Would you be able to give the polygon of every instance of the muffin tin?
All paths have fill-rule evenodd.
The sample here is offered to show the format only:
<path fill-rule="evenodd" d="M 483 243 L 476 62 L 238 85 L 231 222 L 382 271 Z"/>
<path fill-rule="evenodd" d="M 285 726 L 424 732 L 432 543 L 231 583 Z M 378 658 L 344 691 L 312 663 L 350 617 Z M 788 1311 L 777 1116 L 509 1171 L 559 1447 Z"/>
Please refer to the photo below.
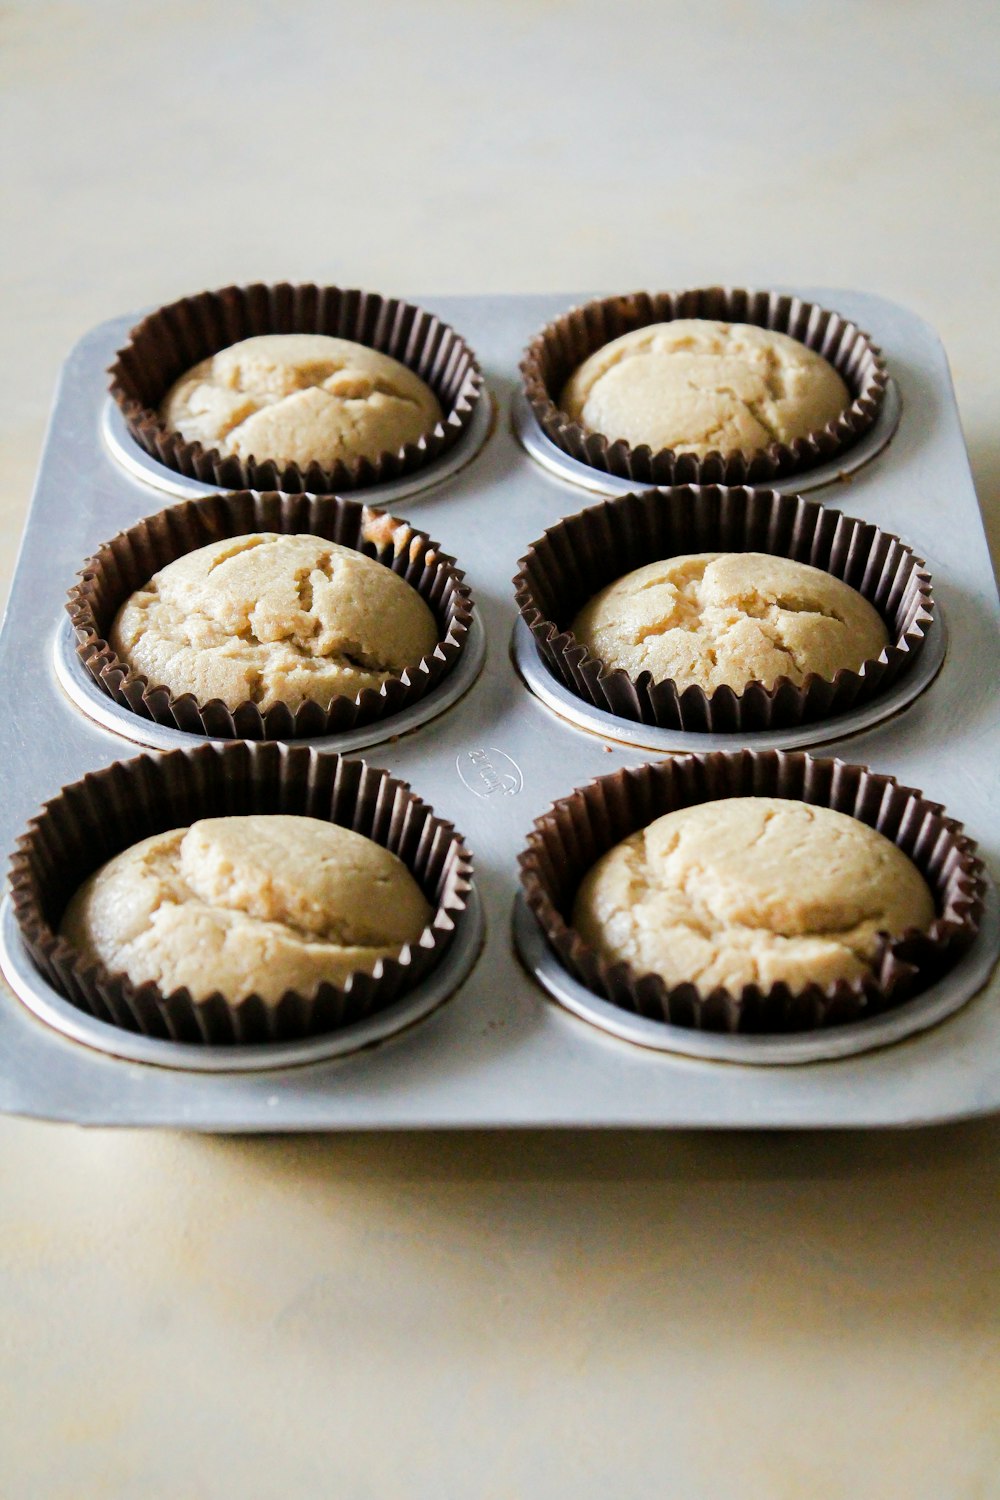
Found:
<path fill-rule="evenodd" d="M 555 520 L 627 485 L 591 470 L 578 477 L 551 463 L 518 398 L 517 361 L 532 334 L 577 298 L 557 296 L 437 298 L 431 306 L 466 338 L 482 363 L 495 405 L 492 432 L 487 409 L 445 461 L 363 496 L 433 534 L 464 570 L 476 602 L 486 660 L 477 677 L 471 668 L 430 720 L 369 725 L 370 738 L 329 747 L 350 752 L 379 739 L 366 758 L 410 782 L 415 792 L 462 831 L 474 857 L 477 893 L 436 983 L 375 1020 L 406 1029 L 348 1031 L 272 1048 L 193 1048 L 136 1036 L 83 1015 L 49 989 L 26 957 L 7 901 L 0 922 L 0 962 L 18 994 L 0 993 L 0 1107 L 10 1112 L 96 1124 L 161 1125 L 223 1131 L 364 1128 L 553 1126 L 760 1127 L 890 1126 L 959 1118 L 1000 1109 L 1000 911 L 991 885 L 977 944 L 941 985 L 878 1020 L 790 1038 L 670 1036 L 595 1000 L 588 1009 L 561 979 L 517 895 L 517 859 L 533 819 L 558 797 L 601 774 L 650 759 L 650 750 L 710 748 L 613 736 L 606 725 L 571 723 L 525 685 L 545 685 L 529 638 L 515 647 L 524 681 L 509 657 L 516 613 L 511 580 L 528 545 Z M 877 723 L 846 718 L 811 728 L 823 753 L 868 765 L 919 788 L 961 820 L 995 870 L 1000 852 L 1000 706 L 993 667 L 1000 613 L 943 350 L 933 332 L 914 314 L 869 294 L 821 290 L 801 293 L 856 320 L 884 351 L 893 379 L 877 425 L 834 468 L 780 483 L 893 531 L 926 560 L 946 625 L 917 661 L 929 670 Z M 6 696 L 0 743 L 7 774 L 0 820 L 7 850 L 42 801 L 87 772 L 136 753 L 120 724 L 81 704 L 63 612 L 65 592 L 85 558 L 117 531 L 164 506 L 164 494 L 190 496 L 211 490 L 155 464 L 133 444 L 107 397 L 105 370 L 136 319 L 124 316 L 90 332 L 70 355 L 60 386 L 0 644 Z M 738 740 L 750 746 L 802 744 L 793 732 Z M 172 730 L 171 745 L 195 739 Z M 757 1066 L 774 1060 L 811 1066 Z"/>

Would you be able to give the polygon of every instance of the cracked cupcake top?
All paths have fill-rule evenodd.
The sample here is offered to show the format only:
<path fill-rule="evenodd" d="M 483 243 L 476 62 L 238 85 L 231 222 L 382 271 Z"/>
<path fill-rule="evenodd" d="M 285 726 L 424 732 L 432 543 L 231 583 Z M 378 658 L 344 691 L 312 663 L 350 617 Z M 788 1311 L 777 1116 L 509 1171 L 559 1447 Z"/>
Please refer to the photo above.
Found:
<path fill-rule="evenodd" d="M 312 818 L 287 815 L 252 815 L 201 820 L 189 827 L 156 834 L 123 851 L 88 878 L 71 899 L 61 923 L 60 933 L 89 959 L 100 959 L 112 972 L 124 972 L 137 985 L 153 980 L 165 994 L 186 986 L 196 1000 L 218 992 L 234 1003 L 255 992 L 274 1002 L 289 988 L 309 994 L 322 980 L 341 985 L 355 971 L 371 972 L 378 960 L 417 940 L 431 917 L 431 908 L 410 872 L 394 854 L 352 830 Z"/>
<path fill-rule="evenodd" d="M 373 459 L 417 441 L 441 419 L 441 409 L 433 392 L 411 369 L 389 356 L 352 341 L 315 334 L 276 334 L 248 338 L 200 362 L 175 383 L 161 405 L 160 419 L 189 442 L 196 441 L 225 455 L 306 467 L 314 462 L 326 468 L 361 458 Z"/>
<path fill-rule="evenodd" d="M 839 374 L 824 358 L 789 336 L 752 325 L 696 319 L 681 319 L 635 329 L 597 350 L 569 377 L 558 405 L 572 419 L 613 441 L 624 439 L 631 446 L 648 445 L 654 452 L 667 449 L 703 456 L 710 452 L 755 451 L 778 441 L 787 444 L 825 426 L 852 402 L 850 394 Z"/>
<path fill-rule="evenodd" d="M 152 687 L 165 687 L 178 696 L 191 692 L 202 706 L 218 698 L 232 711 L 249 699 L 264 711 L 281 702 L 294 709 L 307 700 L 328 708 L 334 698 L 378 687 L 435 650 L 439 632 L 433 613 L 415 589 L 386 566 L 350 548 L 310 535 L 254 533 L 212 543 L 171 562 L 123 604 L 109 632 L 109 644 L 122 660 L 148 678 Z"/>
<path fill-rule="evenodd" d="M 679 692 L 695 684 L 709 694 L 724 685 L 739 693 L 752 681 L 770 687 L 781 676 L 800 686 L 811 672 L 831 680 L 839 670 L 858 670 L 866 659 L 877 658 L 888 642 L 887 626 L 872 605 L 845 582 L 815 567 L 778 556 L 758 553 L 704 553 L 666 558 L 625 575 L 595 595 L 575 617 L 571 628 L 577 639 L 610 668 L 622 668 L 633 680 L 647 670 L 655 681 L 673 680 Z"/>
<path fill-rule="evenodd" d="M 888 839 L 859 820 L 830 809 L 785 799 L 744 797 L 713 801 L 668 813 L 605 853 L 586 875 L 576 897 L 572 925 L 609 962 L 627 961 L 640 973 L 658 973 L 669 987 L 690 982 L 706 993 L 719 986 L 735 993 L 750 983 L 766 988 L 783 981 L 796 991 L 813 982 L 823 985 L 862 977 L 873 968 L 881 932 L 895 938 L 912 928 L 926 930 L 935 918 L 933 898 L 917 867 Z"/>

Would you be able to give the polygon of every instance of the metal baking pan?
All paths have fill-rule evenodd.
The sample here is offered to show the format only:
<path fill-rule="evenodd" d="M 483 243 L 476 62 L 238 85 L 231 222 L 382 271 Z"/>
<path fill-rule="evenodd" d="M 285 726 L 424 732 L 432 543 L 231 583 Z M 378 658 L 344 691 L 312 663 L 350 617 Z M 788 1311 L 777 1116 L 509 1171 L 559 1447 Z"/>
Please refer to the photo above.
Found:
<path fill-rule="evenodd" d="M 956 1119 L 1000 1110 L 1000 981 L 994 963 L 1000 928 L 993 890 L 978 945 L 947 983 L 879 1021 L 761 1046 L 761 1039 L 647 1035 L 621 1011 L 609 1016 L 553 973 L 524 910 L 515 917 L 518 855 L 531 822 L 553 799 L 597 775 L 666 751 L 706 748 L 679 735 L 646 747 L 610 726 L 565 716 L 567 705 L 542 701 L 526 684 L 546 685 L 522 635 L 510 656 L 515 618 L 511 582 L 518 558 L 549 524 L 616 487 L 591 471 L 576 476 L 554 461 L 518 406 L 517 361 L 532 332 L 579 296 L 433 298 L 429 305 L 465 334 L 484 366 L 495 406 L 443 466 L 366 497 L 429 531 L 457 558 L 474 590 L 486 653 L 420 723 L 392 724 L 365 756 L 402 777 L 464 833 L 476 859 L 478 898 L 447 973 L 375 1032 L 342 1036 L 303 1053 L 255 1048 L 251 1057 L 192 1058 L 92 1023 L 49 990 L 26 959 L 9 915 L 0 924 L 0 961 L 19 994 L 0 992 L 0 1109 L 91 1124 L 158 1125 L 216 1131 L 462 1127 L 663 1127 L 774 1128 L 892 1126 Z M 801 294 L 842 312 L 868 330 L 886 354 L 894 380 L 890 403 L 863 454 L 805 482 L 814 497 L 896 532 L 927 560 L 946 624 L 929 643 L 921 673 L 885 718 L 832 722 L 810 737 L 811 748 L 865 763 L 920 788 L 965 822 L 995 871 L 1000 857 L 1000 701 L 993 671 L 1000 611 L 944 353 L 933 331 L 913 314 L 877 296 L 808 288 Z M 104 371 L 135 317 L 105 323 L 80 340 L 63 370 L 0 644 L 6 694 L 0 741 L 5 780 L 0 829 L 7 850 L 43 799 L 86 772 L 135 753 L 137 745 L 75 685 L 63 618 L 63 596 L 78 568 L 103 540 L 178 496 L 202 492 L 137 452 L 106 400 Z M 135 740 L 148 744 L 153 726 L 136 724 Z"/>

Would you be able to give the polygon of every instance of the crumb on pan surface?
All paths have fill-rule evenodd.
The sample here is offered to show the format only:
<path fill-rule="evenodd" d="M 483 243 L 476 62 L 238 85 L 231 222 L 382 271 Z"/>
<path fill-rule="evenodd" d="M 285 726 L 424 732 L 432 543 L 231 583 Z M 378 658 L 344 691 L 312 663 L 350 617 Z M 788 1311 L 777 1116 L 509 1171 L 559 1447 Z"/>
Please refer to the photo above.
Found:
<path fill-rule="evenodd" d="M 694 684 L 709 693 L 724 685 L 739 693 L 752 681 L 769 687 L 781 676 L 800 686 L 811 673 L 831 680 L 839 670 L 857 671 L 864 661 L 877 658 L 890 639 L 884 622 L 873 606 L 856 590 L 824 570 L 768 553 L 699 553 L 667 558 L 632 571 L 597 593 L 576 616 L 571 626 L 574 636 L 608 667 L 621 669 L 634 679 L 648 670 L 655 681 L 674 680 L 679 692 Z"/>
<path fill-rule="evenodd" d="M 633 447 L 647 445 L 655 452 L 668 449 L 703 457 L 710 452 L 755 451 L 777 442 L 788 444 L 826 426 L 851 404 L 851 395 L 841 377 L 829 362 L 793 337 L 754 325 L 695 319 L 679 319 L 632 330 L 594 352 L 569 378 L 558 401 L 561 409 L 573 420 L 613 441 L 624 439 Z"/>
<path fill-rule="evenodd" d="M 109 644 L 123 662 L 176 695 L 192 693 L 201 705 L 218 698 L 231 710 L 250 700 L 264 711 L 281 702 L 293 709 L 307 700 L 327 707 L 334 698 L 381 686 L 434 651 L 439 632 L 433 613 L 417 591 L 389 568 L 355 550 L 315 536 L 261 532 L 215 542 L 179 558 L 158 573 L 122 605 L 109 633 Z"/>
<path fill-rule="evenodd" d="M 279 814 L 203 819 L 190 826 L 154 835 L 121 852 L 86 880 L 69 902 L 59 932 L 89 959 L 98 959 L 113 972 L 125 972 L 135 985 L 154 981 L 165 994 L 186 986 L 196 999 L 218 992 L 234 1003 L 253 993 L 275 1002 L 289 988 L 308 994 L 321 981 L 342 984 L 352 972 L 371 971 L 379 959 L 418 939 L 433 912 L 411 873 L 393 853 L 355 831 L 317 819 Z"/>
<path fill-rule="evenodd" d="M 418 441 L 443 415 L 436 397 L 424 381 L 400 361 L 356 342 L 317 334 L 267 334 L 246 339 L 200 362 L 176 381 L 161 404 L 160 418 L 186 440 L 244 459 L 330 468 L 339 462 L 379 456 Z"/>
<path fill-rule="evenodd" d="M 627 961 L 639 973 L 658 973 L 669 986 L 692 983 L 704 993 L 719 987 L 735 993 L 751 983 L 765 989 L 782 981 L 794 989 L 860 978 L 873 969 L 882 932 L 896 937 L 911 929 L 927 930 L 936 915 L 932 895 L 917 867 L 891 841 L 859 820 L 828 808 L 780 798 L 737 797 L 703 803 L 666 814 L 606 852 L 586 874 L 576 895 L 572 925 L 609 962 Z"/>

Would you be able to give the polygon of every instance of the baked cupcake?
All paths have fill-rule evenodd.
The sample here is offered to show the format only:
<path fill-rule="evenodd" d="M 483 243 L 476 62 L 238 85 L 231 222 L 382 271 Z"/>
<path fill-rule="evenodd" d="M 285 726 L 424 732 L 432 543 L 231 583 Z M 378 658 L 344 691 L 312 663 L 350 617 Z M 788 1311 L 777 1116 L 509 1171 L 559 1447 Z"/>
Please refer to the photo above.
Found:
<path fill-rule="evenodd" d="M 801 1030 L 858 1020 L 900 1004 L 939 980 L 974 941 L 982 918 L 984 868 L 963 828 L 919 792 L 864 767 L 796 752 L 738 752 L 670 758 L 600 777 L 553 804 L 534 824 L 520 862 L 525 899 L 560 962 L 573 978 L 612 1004 L 655 1020 L 708 1030 L 766 1032 Z"/>
<path fill-rule="evenodd" d="M 666 558 L 633 571 L 604 588 L 576 615 L 571 627 L 573 636 L 608 668 L 624 670 L 632 679 L 649 672 L 654 683 L 671 680 L 680 694 L 693 685 L 710 694 L 725 685 L 739 695 L 752 682 L 769 689 L 781 677 L 799 686 L 813 674 L 832 681 L 839 671 L 857 672 L 865 661 L 877 659 L 889 642 L 886 626 L 876 609 L 848 584 L 821 569 L 790 559 L 762 553 L 699 553 Z"/>
<path fill-rule="evenodd" d="M 153 690 L 164 688 L 175 695 L 192 694 L 200 708 L 217 699 L 232 712 L 249 700 L 263 713 L 282 703 L 293 713 L 307 702 L 327 711 L 335 698 L 377 690 L 434 651 L 439 629 L 430 608 L 411 585 L 383 564 L 357 551 L 316 536 L 258 532 L 209 544 L 170 563 L 127 599 L 112 624 L 108 644 L 126 666 L 143 675 Z"/>
<path fill-rule="evenodd" d="M 390 717 L 424 699 L 455 666 L 468 641 L 473 615 L 472 597 L 453 558 L 408 523 L 347 498 L 243 491 L 174 504 L 114 537 L 86 562 L 67 602 L 81 660 L 97 686 L 121 706 L 166 727 L 217 738 L 274 739 L 341 734 Z"/>
<path fill-rule="evenodd" d="M 858 980 L 874 973 L 882 938 L 930 928 L 936 909 L 927 883 L 906 855 L 875 829 L 833 809 L 772 797 L 735 797 L 683 808 L 660 817 L 606 852 L 585 875 L 574 903 L 573 926 L 608 964 L 627 962 L 639 973 L 656 973 L 668 988 L 692 983 L 707 993 L 719 987 L 734 993 L 751 984 L 767 989 L 781 982 L 796 990 Z"/>
<path fill-rule="evenodd" d="M 442 417 L 438 400 L 423 380 L 399 361 L 356 342 L 318 334 L 288 333 L 247 338 L 199 362 L 172 386 L 159 409 L 163 423 L 188 441 L 243 460 L 329 469 L 398 450 L 421 439 Z"/>
<path fill-rule="evenodd" d="M 834 421 L 850 403 L 850 393 L 837 371 L 820 355 L 789 336 L 752 325 L 704 319 L 679 319 L 632 330 L 596 351 L 569 377 L 558 403 L 571 419 L 613 441 L 705 457 L 709 452 L 753 452 L 775 443 L 791 444 Z"/>
<path fill-rule="evenodd" d="M 222 488 L 329 494 L 400 480 L 440 458 L 468 432 L 484 385 L 474 354 L 458 333 L 431 313 L 401 300 L 334 286 L 279 284 L 230 287 L 181 299 L 150 314 L 134 327 L 110 370 L 112 395 L 121 409 L 131 436 L 152 458 L 186 477 Z"/>
<path fill-rule="evenodd" d="M 526 398 L 543 433 L 560 449 L 588 467 L 640 483 L 760 483 L 814 467 L 844 451 L 872 425 L 883 402 L 888 376 L 880 353 L 862 331 L 838 314 L 793 297 L 741 289 L 707 288 L 681 293 L 636 294 L 599 299 L 568 311 L 546 326 L 528 346 L 521 364 Z"/>
<path fill-rule="evenodd" d="M 274 814 L 201 819 L 189 827 L 157 833 L 122 851 L 88 878 L 72 897 L 58 929 L 86 963 L 96 961 L 138 986 L 153 981 L 165 994 L 184 987 L 196 1002 L 216 993 L 234 1005 L 254 994 L 273 1004 L 288 989 L 308 994 L 323 982 L 343 986 L 353 973 L 371 973 L 379 960 L 397 956 L 405 944 L 417 942 L 433 911 L 412 875 L 394 854 L 353 830 L 309 817 Z"/>
<path fill-rule="evenodd" d="M 79 1009 L 125 1029 L 178 1041 L 224 1045 L 289 1040 L 330 1031 L 370 1016 L 418 986 L 443 959 L 468 904 L 472 863 L 460 835 L 402 782 L 363 762 L 303 746 L 209 744 L 115 763 L 64 788 L 43 806 L 19 840 L 11 865 L 11 901 L 27 951 L 48 982 Z"/>
<path fill-rule="evenodd" d="M 920 558 L 891 533 L 804 498 L 749 488 L 705 485 L 629 493 L 561 519 L 532 544 L 515 579 L 517 604 L 544 664 L 558 682 L 605 714 L 660 728 L 700 733 L 772 731 L 843 714 L 892 687 L 921 651 L 934 616 L 931 583 Z"/>

